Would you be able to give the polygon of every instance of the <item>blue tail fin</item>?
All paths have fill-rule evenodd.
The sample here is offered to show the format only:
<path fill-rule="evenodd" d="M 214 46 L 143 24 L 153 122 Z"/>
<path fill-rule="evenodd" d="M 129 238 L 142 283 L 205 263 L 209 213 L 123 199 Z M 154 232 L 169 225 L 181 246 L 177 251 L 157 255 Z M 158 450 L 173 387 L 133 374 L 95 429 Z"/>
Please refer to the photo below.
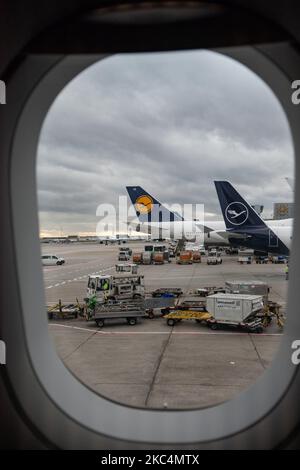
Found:
<path fill-rule="evenodd" d="M 246 202 L 228 181 L 215 181 L 215 185 L 224 219 L 227 230 L 234 232 L 244 232 L 251 228 L 265 228 L 266 224 L 253 208 Z"/>
<path fill-rule="evenodd" d="M 246 237 L 240 239 L 229 237 L 230 243 L 251 248 L 260 252 L 268 252 L 286 255 L 289 255 L 289 249 L 276 234 L 264 221 L 257 213 L 241 196 L 233 187 L 229 182 L 223 181 L 216 181 L 215 184 L 227 231 L 235 235 L 235 237 L 240 234 Z"/>
<path fill-rule="evenodd" d="M 132 203 L 135 208 L 137 216 L 140 222 L 144 223 L 151 222 L 166 222 L 183 221 L 183 218 L 178 214 L 169 210 L 156 199 L 139 186 L 127 186 L 126 188 Z"/>

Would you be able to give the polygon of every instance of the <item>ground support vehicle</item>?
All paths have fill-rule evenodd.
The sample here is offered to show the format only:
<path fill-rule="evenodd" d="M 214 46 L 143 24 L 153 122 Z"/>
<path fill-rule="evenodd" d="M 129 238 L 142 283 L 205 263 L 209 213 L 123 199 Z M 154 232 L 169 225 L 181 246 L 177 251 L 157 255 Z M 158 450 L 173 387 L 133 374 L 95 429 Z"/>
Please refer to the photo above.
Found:
<path fill-rule="evenodd" d="M 45 254 L 41 256 L 42 265 L 44 266 L 48 266 L 61 265 L 65 264 L 65 259 L 56 255 L 49 255 Z"/>
<path fill-rule="evenodd" d="M 116 272 L 119 273 L 128 273 L 134 275 L 136 275 L 138 272 L 138 265 L 131 263 L 132 264 L 119 263 L 115 265 L 116 269 Z"/>
<path fill-rule="evenodd" d="M 285 264 L 287 262 L 287 258 L 284 256 L 272 256 L 271 258 L 271 262 L 274 264 Z"/>
<path fill-rule="evenodd" d="M 195 251 L 194 253 L 193 251 L 192 259 L 193 263 L 201 263 L 201 255 L 199 251 Z"/>
<path fill-rule="evenodd" d="M 210 313 L 212 318 L 207 322 L 212 329 L 217 329 L 225 326 L 241 328 L 249 332 L 255 332 L 260 333 L 263 331 L 262 316 L 264 311 L 263 296 L 261 295 L 225 294 L 222 293 L 209 296 L 206 300 L 206 310 Z"/>
<path fill-rule="evenodd" d="M 177 260 L 177 264 L 181 264 L 183 265 L 188 264 L 192 264 L 193 262 L 193 255 L 192 251 L 181 251 Z"/>
<path fill-rule="evenodd" d="M 210 252 L 207 258 L 207 265 L 217 265 L 222 264 L 222 258 L 220 253 L 218 252 Z"/>
<path fill-rule="evenodd" d="M 60 299 L 57 304 L 49 306 L 47 308 L 48 319 L 63 319 L 76 318 L 80 315 L 81 316 L 83 316 L 84 312 L 84 305 L 80 304 L 78 300 L 79 299 L 76 299 L 76 303 L 64 304 L 63 304 Z"/>
<path fill-rule="evenodd" d="M 143 260 L 143 256 L 142 252 L 134 252 L 132 255 L 132 259 L 133 263 L 138 264 L 142 264 Z"/>
<path fill-rule="evenodd" d="M 255 260 L 256 264 L 268 264 L 269 260 L 268 256 L 264 256 L 260 255 L 259 256 L 255 256 Z"/>
<path fill-rule="evenodd" d="M 144 281 L 144 275 L 135 275 L 124 273 L 125 274 L 114 275 L 90 275 L 88 279 L 87 294 L 87 302 L 90 299 L 95 297 L 99 301 L 105 302 L 108 300 L 117 300 L 128 299 L 143 298 L 145 294 Z"/>
<path fill-rule="evenodd" d="M 87 321 L 96 319 L 97 314 L 101 314 L 100 319 L 106 320 L 110 318 L 127 318 L 135 316 L 134 312 L 138 312 L 136 318 L 141 317 L 140 312 L 144 312 L 142 316 L 146 318 L 154 318 L 154 313 L 155 309 L 168 308 L 174 306 L 174 298 L 154 298 L 150 297 L 141 299 L 123 300 L 119 301 L 111 300 L 106 301 L 105 303 L 97 301 L 96 297 L 89 300 L 85 307 L 85 317 Z M 126 316 L 128 312 L 131 315 Z"/>
<path fill-rule="evenodd" d="M 163 317 L 164 316 L 172 312 L 181 310 L 184 311 L 192 310 L 198 312 L 206 312 L 206 303 L 203 299 L 203 301 L 193 300 L 186 300 L 181 303 L 176 305 L 177 306 L 168 306 L 161 309 L 161 313 Z"/>
<path fill-rule="evenodd" d="M 252 262 L 252 256 L 239 256 L 238 258 L 238 262 L 241 264 L 251 264 Z"/>
<path fill-rule="evenodd" d="M 209 286 L 205 287 L 196 289 L 196 294 L 202 297 L 206 297 L 209 295 L 215 294 L 218 293 L 225 293 L 225 288 L 221 287 L 212 286 Z"/>
<path fill-rule="evenodd" d="M 126 251 L 120 251 L 118 257 L 118 261 L 125 261 L 125 262 L 130 260 L 130 256 L 128 252 Z"/>
<path fill-rule="evenodd" d="M 176 288 L 172 287 L 168 288 L 167 287 L 165 288 L 159 288 L 152 292 L 152 297 L 160 297 L 167 296 L 178 297 L 183 294 L 183 292 L 181 288 Z"/>
<path fill-rule="evenodd" d="M 268 327 L 271 323 L 274 318 L 276 319 L 277 326 L 281 329 L 284 327 L 285 319 L 284 315 L 281 312 L 281 308 L 282 306 L 276 302 L 271 301 L 269 300 L 265 306 L 262 317 L 262 323 L 264 327 Z"/>
<path fill-rule="evenodd" d="M 199 323 L 204 322 L 205 322 L 211 318 L 211 314 L 205 311 L 199 312 L 201 311 L 175 309 L 169 313 L 164 316 L 166 320 L 168 326 L 175 326 L 175 324 L 183 320 L 194 320 Z"/>
<path fill-rule="evenodd" d="M 132 249 L 129 247 L 123 247 L 121 248 L 120 246 L 119 251 L 122 252 L 127 252 L 130 258 L 132 255 Z"/>
<path fill-rule="evenodd" d="M 119 302 L 115 303 L 105 303 L 107 304 L 97 303 L 93 310 L 89 315 L 89 319 L 93 319 L 96 323 L 98 327 L 103 327 L 105 322 L 109 320 L 116 319 L 125 319 L 129 325 L 135 325 L 139 318 L 144 318 L 146 315 L 145 305 L 141 302 Z"/>
<path fill-rule="evenodd" d="M 157 265 L 161 265 L 164 264 L 165 260 L 164 257 L 164 253 L 162 252 L 154 252 L 153 255 L 152 260 L 153 264 Z"/>
<path fill-rule="evenodd" d="M 207 319 L 207 325 L 213 330 L 228 328 L 228 327 L 233 328 L 238 328 L 245 331 L 249 333 L 262 333 L 264 330 L 264 326 L 261 318 L 257 317 L 250 320 L 238 322 L 217 320 L 213 317 Z"/>

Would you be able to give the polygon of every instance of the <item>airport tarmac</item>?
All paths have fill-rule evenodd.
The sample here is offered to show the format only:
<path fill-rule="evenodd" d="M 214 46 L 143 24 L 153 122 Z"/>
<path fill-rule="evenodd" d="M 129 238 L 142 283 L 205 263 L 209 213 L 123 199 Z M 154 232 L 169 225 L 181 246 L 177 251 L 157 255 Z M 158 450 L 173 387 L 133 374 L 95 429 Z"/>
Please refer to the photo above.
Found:
<path fill-rule="evenodd" d="M 134 406 L 161 408 L 185 408 L 210 406 L 230 399 L 253 384 L 263 373 L 272 361 L 278 349 L 282 334 L 275 322 L 261 334 L 250 334 L 234 330 L 213 331 L 204 326 L 187 321 L 173 327 L 167 326 L 164 319 L 157 317 L 151 320 L 145 319 L 131 327 L 121 320 L 108 323 L 100 330 L 94 323 L 81 320 L 49 320 L 49 330 L 58 354 L 68 369 L 83 382 L 99 393 L 114 400 Z M 139 272 L 145 275 L 146 292 L 161 287 L 181 287 L 185 294 L 199 287 L 212 286 L 223 286 L 226 280 L 241 280 L 254 279 L 266 281 L 271 286 L 270 299 L 279 302 L 285 311 L 287 287 L 283 265 L 238 265 L 236 256 L 224 256 L 222 266 L 207 266 L 204 256 L 202 264 L 177 265 L 173 259 L 171 264 L 139 266 Z M 88 274 L 99 273 L 115 273 L 119 245 L 82 244 L 74 243 L 69 245 L 59 244 L 42 244 L 42 253 L 56 254 L 65 258 L 66 264 L 62 266 L 43 267 L 46 303 L 57 302 L 59 298 L 64 302 L 75 302 L 76 296 L 81 302 L 85 295 Z M 129 243 L 133 250 L 140 251 L 144 245 L 140 243 Z"/>

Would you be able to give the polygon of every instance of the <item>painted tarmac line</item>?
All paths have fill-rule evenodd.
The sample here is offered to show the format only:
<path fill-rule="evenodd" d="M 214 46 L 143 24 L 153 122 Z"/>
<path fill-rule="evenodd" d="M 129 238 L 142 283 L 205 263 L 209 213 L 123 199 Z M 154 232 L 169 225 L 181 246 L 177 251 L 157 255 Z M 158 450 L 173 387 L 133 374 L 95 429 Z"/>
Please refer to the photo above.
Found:
<path fill-rule="evenodd" d="M 165 335 L 169 335 L 171 331 L 140 331 L 136 332 L 130 331 L 125 332 L 121 331 L 105 331 L 101 330 L 101 331 L 93 329 L 73 326 L 71 325 L 67 325 L 52 323 L 48 326 L 57 326 L 65 328 L 78 330 L 83 331 L 98 333 L 106 335 Z M 245 336 L 249 334 L 256 336 L 283 336 L 279 333 L 270 333 L 272 334 L 264 333 L 251 333 L 219 332 L 205 332 L 183 331 L 181 332 L 177 331 L 173 331 L 171 335 L 204 335 L 209 336 L 207 335 L 230 336 Z"/>
<path fill-rule="evenodd" d="M 115 266 L 109 266 L 111 267 L 103 268 L 103 269 L 92 273 L 84 274 L 83 274 L 79 277 L 77 277 L 71 280 L 66 280 L 60 283 L 50 286 L 45 286 L 45 289 L 62 286 L 61 285 L 64 283 L 69 282 L 78 282 L 78 281 L 88 277 L 90 275 L 96 275 L 106 271 L 111 270 L 115 268 Z M 63 273 L 66 274 L 71 274 L 81 270 L 76 270 L 78 271 L 74 271 Z M 49 278 L 48 280 L 50 280 Z"/>

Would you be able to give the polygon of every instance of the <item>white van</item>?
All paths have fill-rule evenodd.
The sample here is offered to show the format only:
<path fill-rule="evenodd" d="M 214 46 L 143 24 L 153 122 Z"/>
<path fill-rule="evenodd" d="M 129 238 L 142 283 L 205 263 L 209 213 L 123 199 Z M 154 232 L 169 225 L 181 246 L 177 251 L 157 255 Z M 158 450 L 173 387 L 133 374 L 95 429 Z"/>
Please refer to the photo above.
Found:
<path fill-rule="evenodd" d="M 216 251 L 210 251 L 208 254 L 207 261 L 207 265 L 215 265 L 222 264 L 222 258 L 220 253 Z"/>
<path fill-rule="evenodd" d="M 59 257 L 55 255 L 42 255 L 41 258 L 42 264 L 43 266 L 60 265 L 64 264 L 65 262 L 64 258 Z"/>

